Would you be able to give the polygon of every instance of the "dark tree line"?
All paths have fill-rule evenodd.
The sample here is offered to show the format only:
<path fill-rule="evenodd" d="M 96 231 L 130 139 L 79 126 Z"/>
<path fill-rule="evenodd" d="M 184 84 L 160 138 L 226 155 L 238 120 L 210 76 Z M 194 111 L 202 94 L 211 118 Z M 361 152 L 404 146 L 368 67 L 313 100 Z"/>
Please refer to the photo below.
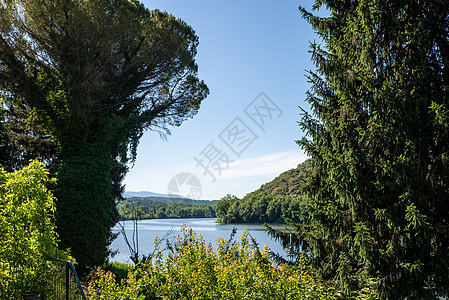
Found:
<path fill-rule="evenodd" d="M 177 203 L 168 204 L 155 201 L 147 200 L 144 205 L 135 204 L 127 201 L 119 205 L 118 209 L 120 218 L 124 220 L 129 220 L 137 218 L 138 220 L 145 219 L 155 219 L 178 218 L 212 218 L 216 217 L 215 209 L 215 205 L 210 204 L 210 205 L 185 204 Z"/>
<path fill-rule="evenodd" d="M 305 199 L 301 196 L 284 196 L 262 195 L 257 195 L 247 196 L 242 199 L 229 195 L 220 200 L 216 206 L 216 212 L 219 222 L 224 224 L 235 223 L 273 223 L 284 224 L 287 219 L 291 219 L 299 212 L 304 210 L 305 204 Z"/>

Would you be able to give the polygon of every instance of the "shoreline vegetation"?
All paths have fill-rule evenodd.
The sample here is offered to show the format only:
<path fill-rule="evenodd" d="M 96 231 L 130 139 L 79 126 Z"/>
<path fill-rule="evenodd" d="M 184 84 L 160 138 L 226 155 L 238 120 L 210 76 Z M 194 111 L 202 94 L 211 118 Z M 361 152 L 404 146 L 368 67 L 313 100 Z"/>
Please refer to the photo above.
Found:
<path fill-rule="evenodd" d="M 131 220 L 156 219 L 179 218 L 211 218 L 216 217 L 215 209 L 214 206 L 217 201 L 195 200 L 180 198 L 165 198 L 159 197 L 157 198 L 147 197 L 137 198 L 128 198 L 117 206 L 120 218 L 120 220 Z"/>
<path fill-rule="evenodd" d="M 302 193 L 302 189 L 306 172 L 309 168 L 307 162 L 298 165 L 298 167 L 287 171 L 281 174 L 273 180 L 263 185 L 257 190 L 250 193 L 241 199 L 229 194 L 219 200 L 210 201 L 206 200 L 194 200 L 185 198 L 169 197 L 137 197 L 127 198 L 117 206 L 121 220 L 133 220 L 179 218 L 210 218 L 217 217 L 217 223 L 224 224 L 285 224 L 287 219 L 293 218 L 297 214 L 305 211 L 306 201 Z"/>
<path fill-rule="evenodd" d="M 260 250 L 250 238 L 247 231 L 237 240 L 220 238 L 215 248 L 207 244 L 202 236 L 196 233 L 190 228 L 183 226 L 174 243 L 168 246 L 169 256 L 163 256 L 162 252 L 167 250 L 167 246 L 163 247 L 164 241 L 160 239 L 155 240 L 156 251 L 152 257 L 140 262 L 134 266 L 120 263 L 111 263 L 102 268 L 98 268 L 92 272 L 88 280 L 88 288 L 91 295 L 98 294 L 121 299 L 285 299 L 341 299 L 341 293 L 322 281 L 314 277 L 307 267 L 307 257 L 302 255 L 296 259 L 296 265 L 278 264 L 270 255 L 270 250 L 267 246 Z M 351 299 L 376 299 L 375 280 L 368 282 L 365 289 L 353 293 Z"/>
<path fill-rule="evenodd" d="M 263 185 L 257 190 L 252 192 L 240 199 L 232 195 L 227 195 L 216 203 L 216 214 L 219 222 L 223 224 L 252 223 L 260 223 L 285 224 L 287 219 L 295 218 L 296 215 L 304 212 L 307 202 L 302 190 L 304 185 L 306 173 L 309 167 L 307 161 L 300 164 L 295 168 L 282 173 L 273 180 Z"/>

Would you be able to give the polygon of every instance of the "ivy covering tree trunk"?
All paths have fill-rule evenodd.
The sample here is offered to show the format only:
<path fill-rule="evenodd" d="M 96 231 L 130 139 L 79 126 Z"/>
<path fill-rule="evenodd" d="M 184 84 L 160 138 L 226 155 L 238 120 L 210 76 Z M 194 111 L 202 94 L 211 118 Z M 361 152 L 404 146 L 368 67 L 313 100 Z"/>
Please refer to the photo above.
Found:
<path fill-rule="evenodd" d="M 110 229 L 118 220 L 118 215 L 115 208 L 116 204 L 112 196 L 111 165 L 112 159 L 100 151 L 102 148 L 94 144 L 76 155 L 61 158 L 61 162 L 58 167 L 58 179 L 55 194 L 57 200 L 57 231 L 61 238 L 60 248 L 71 248 L 71 254 L 77 258 L 83 258 L 84 266 L 94 266 L 103 261 L 107 252 L 107 242 L 111 234 Z"/>
<path fill-rule="evenodd" d="M 39 121 L 56 146 L 54 175 L 58 178 L 55 193 L 57 200 L 56 222 L 62 248 L 70 248 L 81 267 L 92 267 L 103 264 L 107 256 L 107 247 L 112 237 L 110 230 L 117 220 L 116 200 L 121 198 L 123 187 L 121 183 L 130 163 L 134 161 L 139 140 L 146 129 L 155 130 L 163 134 L 169 134 L 168 126 L 179 126 L 185 120 L 194 116 L 208 93 L 208 88 L 197 76 L 197 66 L 195 60 L 198 38 L 192 28 L 182 21 L 164 12 L 147 10 L 138 0 L 65 0 L 51 1 L 41 0 L 25 1 L 7 0 L 0 2 L 0 94 L 3 106 L 10 111 L 30 110 L 33 119 Z"/>
<path fill-rule="evenodd" d="M 312 112 L 303 114 L 301 125 L 306 135 L 299 143 L 310 157 L 311 169 L 306 189 L 310 202 L 308 209 L 309 217 L 303 217 L 302 223 L 293 221 L 297 231 L 292 236 L 273 232 L 288 248 L 307 251 L 314 267 L 323 278 L 331 280 L 348 295 L 362 286 L 366 277 L 377 277 L 382 297 L 386 299 L 424 299 L 448 296 L 449 290 L 449 22 L 449 1 L 345 0 L 341 1 L 315 1 L 314 10 L 324 6 L 330 13 L 328 17 L 318 17 L 301 8 L 302 14 L 321 38 L 324 45 L 311 44 L 311 54 L 317 69 L 308 76 L 312 86 L 307 95 Z"/>

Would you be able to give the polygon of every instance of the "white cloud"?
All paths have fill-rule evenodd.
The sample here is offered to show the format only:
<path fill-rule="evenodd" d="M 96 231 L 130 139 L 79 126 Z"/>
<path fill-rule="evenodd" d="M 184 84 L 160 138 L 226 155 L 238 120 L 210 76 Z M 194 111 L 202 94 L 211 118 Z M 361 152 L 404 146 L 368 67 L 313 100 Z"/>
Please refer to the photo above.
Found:
<path fill-rule="evenodd" d="M 300 163 L 307 159 L 306 155 L 298 151 L 294 150 L 260 156 L 259 157 L 237 160 L 229 165 L 229 169 L 225 170 L 220 177 L 220 179 L 239 178 L 264 175 L 277 175 L 283 172 L 296 167 Z"/>

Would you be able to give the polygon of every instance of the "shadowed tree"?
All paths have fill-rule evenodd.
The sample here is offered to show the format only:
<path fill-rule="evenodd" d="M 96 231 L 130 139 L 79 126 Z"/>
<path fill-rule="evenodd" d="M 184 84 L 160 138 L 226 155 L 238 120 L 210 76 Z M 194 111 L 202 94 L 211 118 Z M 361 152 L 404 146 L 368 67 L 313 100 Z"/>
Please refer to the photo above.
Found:
<path fill-rule="evenodd" d="M 19 170 L 27 166 L 31 160 L 38 160 L 44 162 L 47 168 L 51 171 L 54 167 L 56 163 L 57 152 L 57 148 L 50 134 L 48 134 L 39 121 L 34 117 L 32 112 L 29 107 L 12 106 L 5 103 L 7 108 L 3 113 L 4 118 L 3 125 L 5 140 L 2 140 L 3 147 L 8 150 L 6 154 L 8 158 L 7 161 L 2 161 L 1 165 L 6 169 L 11 170 Z"/>
<path fill-rule="evenodd" d="M 169 133 L 168 126 L 178 126 L 185 120 L 195 115 L 208 92 L 207 86 L 197 78 L 197 66 L 194 59 L 199 39 L 191 27 L 167 13 L 147 10 L 139 1 L 117 0 L 91 0 L 23 1 L 5 0 L 0 3 L 0 87 L 3 97 L 11 107 L 22 103 L 31 109 L 45 129 L 50 134 L 58 149 L 58 163 L 55 173 L 58 180 L 55 192 L 57 199 L 57 230 L 61 240 L 60 247 L 71 248 L 74 256 L 83 267 L 100 265 L 106 259 L 108 240 L 111 236 L 110 229 L 118 219 L 114 197 L 120 194 L 121 181 L 129 163 L 134 161 L 139 140 L 145 130 L 156 130 L 164 134 Z"/>

